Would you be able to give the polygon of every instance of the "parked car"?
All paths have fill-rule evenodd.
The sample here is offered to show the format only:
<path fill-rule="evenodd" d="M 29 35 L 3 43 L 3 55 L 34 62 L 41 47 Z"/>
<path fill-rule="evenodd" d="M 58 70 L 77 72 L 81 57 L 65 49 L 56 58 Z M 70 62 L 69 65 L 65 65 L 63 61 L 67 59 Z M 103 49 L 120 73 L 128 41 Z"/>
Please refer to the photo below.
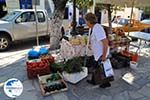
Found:
<path fill-rule="evenodd" d="M 48 35 L 49 27 L 49 21 L 50 23 L 46 10 L 37 10 L 37 19 L 35 15 L 35 10 L 29 9 L 17 9 L 19 10 L 15 10 L 12 12 L 7 14 L 7 15 L 0 19 L 0 51 L 3 51 L 8 49 L 13 42 L 26 39 L 33 38 L 37 36 L 36 28 L 36 24 L 37 25 L 38 31 L 38 36 L 43 36 Z M 37 21 L 37 24 L 36 23 Z"/>
<path fill-rule="evenodd" d="M 145 29 L 146 28 L 150 28 L 150 24 L 144 23 L 141 22 L 133 19 L 132 21 L 131 19 L 131 25 L 130 23 L 130 19 L 120 18 L 116 19 L 112 22 L 112 31 L 115 32 L 119 29 L 125 31 L 123 32 L 134 31 L 141 31 Z M 104 28 L 108 29 L 107 28 L 109 27 L 108 23 L 105 23 L 101 25 L 105 27 Z M 130 25 L 130 30 L 129 28 Z"/>
<path fill-rule="evenodd" d="M 141 21 L 141 23 L 150 24 L 150 19 L 145 19 Z M 146 29 L 142 30 L 143 32 L 150 33 L 150 28 L 144 28 Z"/>

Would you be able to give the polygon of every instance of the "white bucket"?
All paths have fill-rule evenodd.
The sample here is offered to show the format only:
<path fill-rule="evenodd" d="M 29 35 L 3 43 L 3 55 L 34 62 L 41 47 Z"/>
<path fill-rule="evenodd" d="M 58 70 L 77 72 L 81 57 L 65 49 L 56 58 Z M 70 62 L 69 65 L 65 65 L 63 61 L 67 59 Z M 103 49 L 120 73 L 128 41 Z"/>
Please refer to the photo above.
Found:
<path fill-rule="evenodd" d="M 137 67 L 138 63 L 134 61 L 130 61 L 130 68 L 133 69 L 137 69 Z"/>

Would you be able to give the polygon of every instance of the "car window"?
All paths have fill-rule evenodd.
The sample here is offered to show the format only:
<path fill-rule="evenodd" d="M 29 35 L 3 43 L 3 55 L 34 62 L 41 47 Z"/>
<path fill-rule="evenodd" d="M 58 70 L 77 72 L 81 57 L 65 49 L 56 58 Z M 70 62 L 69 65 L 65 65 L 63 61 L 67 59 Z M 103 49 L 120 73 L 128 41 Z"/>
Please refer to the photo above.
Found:
<path fill-rule="evenodd" d="M 35 21 L 35 16 L 34 12 L 24 12 L 26 13 L 22 13 L 17 19 L 17 21 L 22 22 L 31 22 Z"/>
<path fill-rule="evenodd" d="M 124 26 L 128 25 L 128 20 L 123 18 L 119 18 L 118 20 L 117 18 L 112 22 L 117 23 L 121 25 L 126 25 Z"/>
<path fill-rule="evenodd" d="M 19 13 L 20 15 L 20 11 L 13 11 L 15 12 L 11 12 L 7 14 L 7 15 L 0 19 L 4 21 L 8 21 L 8 22 L 13 20 Z"/>
<path fill-rule="evenodd" d="M 37 12 L 38 23 L 39 22 L 45 22 L 45 16 L 43 12 Z"/>
<path fill-rule="evenodd" d="M 119 19 L 118 24 L 125 25 L 125 26 L 128 25 L 128 20 L 126 19 L 120 18 L 120 21 Z"/>

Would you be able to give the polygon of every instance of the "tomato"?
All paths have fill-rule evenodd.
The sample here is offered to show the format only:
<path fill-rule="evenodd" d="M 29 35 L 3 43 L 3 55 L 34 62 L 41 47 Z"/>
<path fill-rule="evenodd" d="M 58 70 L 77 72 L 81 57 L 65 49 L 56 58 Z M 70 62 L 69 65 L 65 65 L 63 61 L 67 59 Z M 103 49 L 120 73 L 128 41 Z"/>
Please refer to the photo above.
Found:
<path fill-rule="evenodd" d="M 42 62 L 40 62 L 39 67 L 43 67 L 45 64 Z"/>
<path fill-rule="evenodd" d="M 33 66 L 28 64 L 27 67 L 29 69 L 33 68 L 31 67 Z"/>
<path fill-rule="evenodd" d="M 54 62 L 55 60 L 55 59 L 52 55 L 49 59 L 50 62 Z"/>

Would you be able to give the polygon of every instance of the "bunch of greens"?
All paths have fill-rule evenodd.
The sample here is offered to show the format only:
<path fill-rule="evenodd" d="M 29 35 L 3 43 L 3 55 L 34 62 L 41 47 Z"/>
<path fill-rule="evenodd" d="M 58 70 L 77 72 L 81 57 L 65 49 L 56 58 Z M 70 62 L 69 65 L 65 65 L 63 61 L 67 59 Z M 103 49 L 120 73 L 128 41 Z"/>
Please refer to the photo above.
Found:
<path fill-rule="evenodd" d="M 53 73 L 57 73 L 57 71 L 62 72 L 63 68 L 63 64 L 65 63 L 61 62 L 57 63 L 55 62 L 51 62 L 50 65 L 52 74 Z"/>
<path fill-rule="evenodd" d="M 64 69 L 63 70 L 68 73 L 75 73 L 83 71 L 82 61 L 80 57 L 74 57 L 74 58 L 67 60 L 64 65 Z"/>

